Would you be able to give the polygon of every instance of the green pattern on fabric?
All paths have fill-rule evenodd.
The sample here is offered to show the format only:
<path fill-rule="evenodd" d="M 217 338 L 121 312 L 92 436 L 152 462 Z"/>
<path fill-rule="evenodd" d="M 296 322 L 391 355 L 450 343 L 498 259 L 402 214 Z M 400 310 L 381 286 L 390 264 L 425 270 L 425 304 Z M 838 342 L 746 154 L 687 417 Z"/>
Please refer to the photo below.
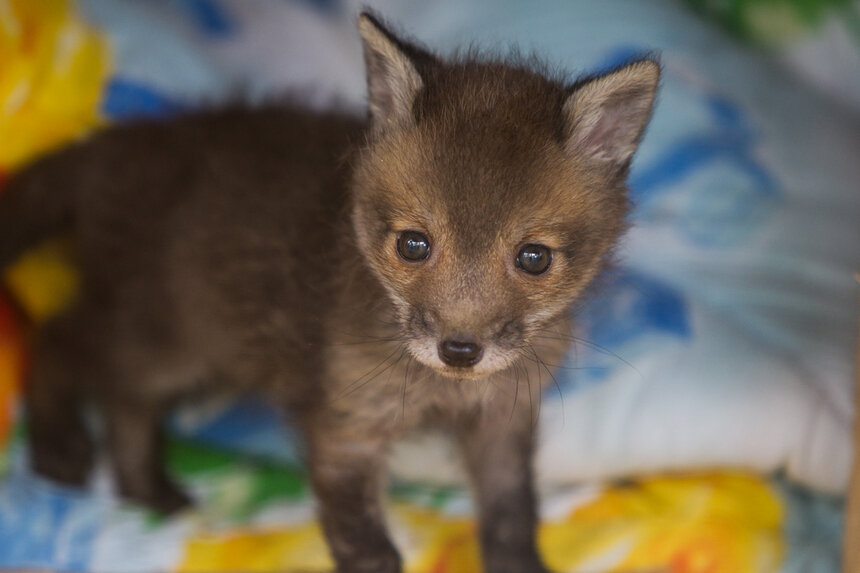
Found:
<path fill-rule="evenodd" d="M 167 460 L 170 471 L 182 480 L 202 484 L 207 492 L 207 501 L 220 508 L 233 520 L 244 522 L 275 500 L 303 500 L 310 494 L 306 476 L 301 468 L 288 464 L 279 464 L 181 440 L 170 440 L 167 449 Z"/>
<path fill-rule="evenodd" d="M 726 29 L 742 38 L 766 45 L 780 44 L 816 30 L 831 16 L 844 20 L 857 41 L 860 18 L 858 4 L 852 0 L 684 0 L 696 12 L 716 21 Z"/>
<path fill-rule="evenodd" d="M 395 501 L 420 505 L 434 509 L 442 509 L 455 497 L 464 491 L 458 488 L 442 486 L 435 486 L 427 484 L 421 484 L 397 482 L 391 486 L 391 493 L 392 497 Z"/>

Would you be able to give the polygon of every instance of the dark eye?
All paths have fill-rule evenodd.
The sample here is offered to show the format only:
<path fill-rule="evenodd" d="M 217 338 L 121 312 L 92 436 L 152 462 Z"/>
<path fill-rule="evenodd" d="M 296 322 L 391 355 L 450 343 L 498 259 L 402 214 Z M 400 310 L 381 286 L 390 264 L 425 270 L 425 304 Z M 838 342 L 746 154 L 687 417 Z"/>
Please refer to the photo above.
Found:
<path fill-rule="evenodd" d="M 535 244 L 527 244 L 522 247 L 517 256 L 515 263 L 517 267 L 530 274 L 538 275 L 546 271 L 549 267 L 552 261 L 552 254 L 549 248 L 543 245 Z"/>
<path fill-rule="evenodd" d="M 404 231 L 398 236 L 397 243 L 397 250 L 400 256 L 408 261 L 420 261 L 425 259 L 429 256 L 430 250 L 430 243 L 427 236 L 417 231 Z"/>

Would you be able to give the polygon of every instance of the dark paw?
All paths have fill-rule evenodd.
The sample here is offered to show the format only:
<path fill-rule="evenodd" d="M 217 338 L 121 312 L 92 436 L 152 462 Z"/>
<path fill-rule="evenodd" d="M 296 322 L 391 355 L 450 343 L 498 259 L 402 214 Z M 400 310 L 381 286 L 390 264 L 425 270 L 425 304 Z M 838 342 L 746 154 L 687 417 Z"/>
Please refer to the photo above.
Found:
<path fill-rule="evenodd" d="M 189 508 L 193 505 L 193 501 L 181 488 L 169 481 L 165 480 L 156 487 L 147 487 L 144 491 L 134 492 L 123 488 L 121 492 L 123 496 L 130 501 L 143 505 L 166 517 L 174 515 L 184 510 Z"/>
<path fill-rule="evenodd" d="M 336 559 L 338 562 L 337 573 L 402 573 L 402 565 L 400 556 L 392 546 L 389 551 L 382 551 L 378 554 L 374 555 L 365 555 L 359 556 L 355 555 L 345 558 L 342 556 Z"/>
<path fill-rule="evenodd" d="M 527 563 L 520 564 L 516 563 L 505 563 L 507 564 L 490 567 L 485 568 L 485 573 L 550 573 L 548 569 L 539 564 Z"/>
<path fill-rule="evenodd" d="M 173 487 L 160 491 L 150 505 L 155 510 L 161 514 L 167 516 L 173 515 L 178 513 L 193 506 L 193 501 L 190 496 L 174 485 Z"/>
<path fill-rule="evenodd" d="M 549 571 L 539 560 L 533 559 L 508 559 L 506 560 L 493 560 L 487 563 L 485 570 L 486 573 L 549 573 Z"/>
<path fill-rule="evenodd" d="M 84 436 L 72 436 L 61 439 L 53 439 L 49 440 L 42 437 L 32 436 L 30 446 L 31 466 L 35 472 L 51 480 L 75 487 L 85 486 L 93 464 L 93 448 L 89 439 Z"/>

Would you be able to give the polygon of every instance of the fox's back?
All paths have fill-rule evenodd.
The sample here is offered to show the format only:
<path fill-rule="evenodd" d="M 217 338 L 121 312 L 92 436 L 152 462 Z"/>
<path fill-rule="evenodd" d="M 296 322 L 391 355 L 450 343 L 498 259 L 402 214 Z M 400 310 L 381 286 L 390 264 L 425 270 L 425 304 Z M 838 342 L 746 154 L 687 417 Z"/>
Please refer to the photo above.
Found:
<path fill-rule="evenodd" d="M 320 226 L 332 225 L 346 207 L 345 168 L 350 142 L 360 132 L 360 124 L 350 118 L 331 115 L 316 115 L 294 109 L 273 107 L 257 110 L 240 108 L 202 113 L 165 122 L 136 123 L 108 129 L 63 152 L 75 157 L 76 167 L 67 174 L 68 185 L 75 187 L 74 227 L 79 238 L 82 263 L 89 279 L 101 278 L 103 272 L 112 284 L 125 273 L 151 273 L 150 263 L 166 264 L 189 249 L 199 249 L 187 263 L 218 256 L 219 250 L 236 249 L 243 260 L 265 252 L 254 247 L 287 248 L 300 258 L 307 251 L 298 238 L 320 231 Z M 50 161 L 33 168 L 51 168 Z"/>
<path fill-rule="evenodd" d="M 361 122 L 345 116 L 316 114 L 284 107 L 249 109 L 238 107 L 159 122 L 136 123 L 107 129 L 26 169 L 22 178 L 41 170 L 62 169 L 67 189 L 74 197 L 72 224 L 83 281 L 81 295 L 88 306 L 105 310 L 110 323 L 104 327 L 120 338 L 135 330 L 177 355 L 190 356 L 249 379 L 268 377 L 259 371 L 284 368 L 262 355 L 275 353 L 277 346 L 308 349 L 320 343 L 322 314 L 335 298 L 332 285 L 340 250 L 351 235 L 348 226 L 347 164 L 354 140 L 361 135 Z"/>

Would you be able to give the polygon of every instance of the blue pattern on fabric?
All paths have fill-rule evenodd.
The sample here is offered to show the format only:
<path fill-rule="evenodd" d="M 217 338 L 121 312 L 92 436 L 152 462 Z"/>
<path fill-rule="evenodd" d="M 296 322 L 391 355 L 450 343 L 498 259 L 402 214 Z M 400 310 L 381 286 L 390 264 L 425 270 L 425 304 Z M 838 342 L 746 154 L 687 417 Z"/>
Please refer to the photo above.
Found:
<path fill-rule="evenodd" d="M 143 118 L 154 118 L 172 116 L 187 108 L 175 100 L 161 94 L 147 86 L 131 80 L 115 77 L 108 83 L 100 111 L 113 121 L 119 121 Z"/>
<path fill-rule="evenodd" d="M 589 341 L 598 346 L 610 349 L 618 348 L 648 333 L 654 332 L 666 334 L 683 339 L 690 338 L 691 332 L 685 300 L 680 291 L 654 278 L 632 270 L 626 270 L 605 293 L 595 299 L 579 317 L 587 326 L 587 336 Z"/>
<path fill-rule="evenodd" d="M 341 8 L 342 4 L 341 0 L 299 0 L 305 3 L 320 11 L 325 12 L 333 12 L 337 11 Z"/>
<path fill-rule="evenodd" d="M 195 23 L 199 31 L 213 38 L 224 38 L 237 34 L 238 24 L 222 2 L 215 0 L 178 0 L 181 7 L 185 10 Z"/>
<path fill-rule="evenodd" d="M 779 193 L 778 183 L 757 155 L 756 150 L 759 139 L 740 106 L 716 94 L 701 95 L 701 103 L 713 125 L 702 133 L 682 137 L 669 146 L 659 158 L 650 164 L 636 167 L 630 177 L 631 195 L 635 205 L 634 220 L 657 219 L 663 197 L 698 174 L 712 175 L 705 170 L 716 168 L 720 171 L 719 177 L 711 177 L 704 183 L 689 186 L 683 212 L 676 214 L 676 230 L 693 244 L 702 247 L 718 247 L 738 244 L 755 232 L 774 209 Z"/>
<path fill-rule="evenodd" d="M 91 501 L 86 495 L 52 485 L 41 479 L 28 474 L 7 475 L 0 487 L 0 568 L 21 568 L 48 569 L 56 571 L 79 571 L 88 569 L 97 531 L 96 514 L 93 510 Z"/>
<path fill-rule="evenodd" d="M 651 276 L 629 269 L 623 269 L 608 287 L 590 301 L 578 314 L 576 320 L 581 332 L 580 337 L 574 344 L 575 350 L 568 357 L 566 368 L 575 371 L 571 374 L 564 372 L 559 378 L 567 387 L 578 387 L 603 380 L 618 366 L 631 367 L 620 353 L 632 344 L 648 336 L 668 336 L 678 340 L 689 340 L 693 335 L 687 302 L 679 290 Z"/>
<path fill-rule="evenodd" d="M 214 417 L 203 422 L 185 422 L 179 417 L 173 417 L 170 424 L 171 431 L 185 438 L 198 443 L 216 445 L 221 449 L 241 452 L 248 455 L 293 462 L 299 458 L 294 446 L 296 441 L 292 436 L 290 428 L 285 422 L 283 412 L 275 406 L 260 399 L 246 398 L 226 407 Z"/>

